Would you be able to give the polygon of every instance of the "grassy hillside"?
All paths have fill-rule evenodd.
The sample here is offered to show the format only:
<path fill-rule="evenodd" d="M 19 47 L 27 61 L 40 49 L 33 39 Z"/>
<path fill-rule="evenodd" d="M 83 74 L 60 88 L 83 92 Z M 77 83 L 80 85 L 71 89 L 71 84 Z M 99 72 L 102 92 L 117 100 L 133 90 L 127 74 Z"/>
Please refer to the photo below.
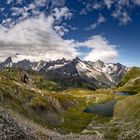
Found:
<path fill-rule="evenodd" d="M 138 67 L 134 67 L 130 69 L 121 80 L 119 84 L 119 86 L 123 86 L 124 85 L 131 80 L 136 78 L 139 77 L 140 77 L 140 68 Z"/>
<path fill-rule="evenodd" d="M 137 94 L 129 97 L 128 97 L 123 100 L 119 101 L 115 107 L 115 117 L 119 119 L 121 118 L 121 120 L 126 122 L 131 121 L 135 121 L 133 120 L 138 121 L 140 122 L 139 118 L 140 114 L 140 100 L 139 102 L 140 97 L 140 93 Z"/>
<path fill-rule="evenodd" d="M 81 89 L 71 89 L 63 90 L 58 84 L 51 81 L 45 79 L 36 72 L 25 72 L 27 76 L 27 82 L 22 81 L 21 75 L 23 75 L 23 71 L 16 69 L 6 69 L 0 72 L 0 106 L 5 107 L 21 114 L 40 124 L 53 128 L 55 127 L 60 132 L 64 133 L 75 132 L 79 132 L 86 128 L 94 115 L 88 114 L 83 112 L 84 109 L 91 104 L 95 103 L 104 102 L 113 98 L 112 90 L 105 91 L 107 90 L 99 90 L 95 92 L 91 90 Z"/>
<path fill-rule="evenodd" d="M 60 133 L 77 133 L 82 132 L 84 129 L 86 133 L 95 134 L 96 132 L 103 133 L 107 139 L 111 139 L 115 140 L 118 137 L 123 137 L 127 139 L 131 133 L 133 133 L 132 129 L 137 130 L 137 128 L 140 128 L 139 115 L 140 110 L 139 108 L 140 104 L 139 100 L 140 92 L 140 87 L 139 68 L 132 68 L 124 77 L 120 83 L 120 87 L 116 88 L 104 89 L 99 89 L 95 91 L 91 90 L 77 88 L 73 88 L 64 90 L 59 84 L 45 79 L 39 74 L 35 72 L 30 71 L 24 72 L 18 69 L 6 69 L 0 72 L 0 106 L 7 109 L 24 116 L 25 117 L 46 127 L 52 128 L 52 129 L 56 128 Z M 118 101 L 115 107 L 115 110 L 113 118 L 107 118 L 93 114 L 83 112 L 85 108 L 94 104 L 104 103 L 115 98 L 118 100 Z M 137 92 L 137 94 L 130 97 L 125 97 L 115 96 L 114 93 L 116 91 L 128 91 Z M 22 79 L 24 75 L 26 78 L 26 80 Z M 129 130 L 132 132 L 129 134 Z"/>
<path fill-rule="evenodd" d="M 140 68 L 136 67 L 134 67 L 130 69 L 124 76 L 120 82 L 118 86 L 118 90 L 123 91 L 128 91 L 137 93 L 140 92 Z"/>
<path fill-rule="evenodd" d="M 115 104 L 114 114 L 113 118 L 111 120 L 106 127 L 107 127 L 105 132 L 104 130 L 105 137 L 108 139 L 115 140 L 119 139 L 132 140 L 139 140 L 140 138 L 140 122 L 139 118 L 140 114 L 140 76 L 140 68 L 136 67 L 135 67 L 131 69 L 130 69 L 122 79 L 117 89 L 114 90 L 119 91 L 125 91 L 133 93 L 135 93 L 134 95 L 130 96 L 125 96 L 119 97 L 121 96 L 116 97 L 116 98 L 118 101 L 116 105 Z"/>
<path fill-rule="evenodd" d="M 118 101 L 118 102 L 115 106 L 115 110 L 114 115 L 110 122 L 107 124 L 106 129 L 104 132 L 106 138 L 111 140 L 115 140 L 119 139 L 124 140 L 139 140 L 140 138 L 140 122 L 139 118 L 140 114 L 140 100 L 139 102 L 140 97 L 140 93 L 138 93 L 138 94 L 124 98 L 123 99 Z"/>

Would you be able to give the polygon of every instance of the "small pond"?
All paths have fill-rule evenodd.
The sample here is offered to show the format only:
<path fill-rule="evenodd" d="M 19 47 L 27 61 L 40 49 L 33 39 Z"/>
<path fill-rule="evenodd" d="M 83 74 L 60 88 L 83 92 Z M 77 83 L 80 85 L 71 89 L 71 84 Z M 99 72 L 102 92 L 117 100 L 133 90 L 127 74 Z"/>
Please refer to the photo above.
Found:
<path fill-rule="evenodd" d="M 123 91 L 119 91 L 114 93 L 116 94 L 114 95 L 127 96 L 131 96 L 137 93 L 135 92 Z"/>
<path fill-rule="evenodd" d="M 115 99 L 110 101 L 109 101 L 103 104 L 95 104 L 90 106 L 86 108 L 83 112 L 96 114 L 106 117 L 113 117 L 114 109 L 114 107 L 117 102 L 117 100 Z M 137 93 L 135 92 L 131 92 L 123 91 L 119 91 L 114 93 L 115 95 L 124 96 L 131 96 Z"/>
<path fill-rule="evenodd" d="M 84 111 L 84 112 L 89 113 L 93 113 L 106 117 L 112 117 L 113 115 L 114 110 L 114 106 L 117 102 L 118 101 L 114 99 L 114 100 L 109 101 L 103 104 L 96 104 L 95 106 L 95 104 L 91 106 L 86 108 Z"/>

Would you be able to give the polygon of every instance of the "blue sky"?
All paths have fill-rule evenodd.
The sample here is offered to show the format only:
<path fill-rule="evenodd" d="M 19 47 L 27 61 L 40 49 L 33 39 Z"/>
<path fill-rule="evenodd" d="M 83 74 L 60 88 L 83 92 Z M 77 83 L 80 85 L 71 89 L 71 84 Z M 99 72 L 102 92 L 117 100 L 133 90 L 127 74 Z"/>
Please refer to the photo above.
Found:
<path fill-rule="evenodd" d="M 7 56 L 12 56 L 15 61 L 18 61 L 24 59 L 30 59 L 31 61 L 48 60 L 52 60 L 59 59 L 63 57 L 67 59 L 71 59 L 77 56 L 84 60 L 95 61 L 99 59 L 108 62 L 119 62 L 129 66 L 140 66 L 140 54 L 139 56 L 140 48 L 140 38 L 140 0 L 0 0 L 0 33 L 1 37 L 0 42 L 0 61 L 4 60 Z"/>

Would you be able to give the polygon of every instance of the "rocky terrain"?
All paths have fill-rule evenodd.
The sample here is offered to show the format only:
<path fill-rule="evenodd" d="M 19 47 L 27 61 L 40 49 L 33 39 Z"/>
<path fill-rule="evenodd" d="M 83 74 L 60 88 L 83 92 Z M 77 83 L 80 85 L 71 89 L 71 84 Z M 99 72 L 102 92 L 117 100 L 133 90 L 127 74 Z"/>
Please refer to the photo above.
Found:
<path fill-rule="evenodd" d="M 51 130 L 46 127 L 46 128 L 43 127 L 38 124 L 34 123 L 30 120 L 25 118 L 22 116 L 18 114 L 14 114 L 10 111 L 7 111 L 1 108 L 0 109 L 0 139 L 3 140 L 86 140 L 102 140 L 104 139 L 102 135 L 99 133 L 92 135 L 84 135 L 74 134 L 72 133 L 68 135 L 63 135 L 59 134 L 56 130 Z"/>
<path fill-rule="evenodd" d="M 26 129 L 20 126 L 15 119 L 13 119 L 11 115 L 1 108 L 0 109 L 0 139 L 3 140 L 31 140 L 36 139 L 34 135 L 32 134 L 31 133 L 26 127 Z"/>
<path fill-rule="evenodd" d="M 127 72 L 128 68 L 119 63 L 114 64 L 112 63 L 105 63 L 99 60 L 95 62 L 85 61 L 80 60 L 78 57 L 72 60 L 65 60 L 64 58 L 60 60 L 53 61 L 47 62 L 43 61 L 35 62 L 31 62 L 28 60 L 23 60 L 15 63 L 13 62 L 11 57 L 10 57 L 5 60 L 5 61 L 0 63 L 0 69 L 3 69 L 8 67 L 15 68 L 20 68 L 24 70 L 33 70 L 38 72 L 48 79 L 59 83 L 63 88 L 76 87 L 81 87 L 90 89 L 107 88 L 112 87 L 117 85 L 125 73 Z"/>

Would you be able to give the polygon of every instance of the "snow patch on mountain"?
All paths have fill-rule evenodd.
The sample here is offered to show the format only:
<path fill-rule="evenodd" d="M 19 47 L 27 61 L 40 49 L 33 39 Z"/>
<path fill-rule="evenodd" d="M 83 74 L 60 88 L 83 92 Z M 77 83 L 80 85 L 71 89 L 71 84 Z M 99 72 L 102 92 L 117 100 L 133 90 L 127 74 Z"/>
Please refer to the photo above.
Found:
<path fill-rule="evenodd" d="M 32 68 L 33 70 L 38 71 L 46 65 L 46 62 L 44 61 L 40 61 L 38 62 L 34 62 Z"/>
<path fill-rule="evenodd" d="M 48 68 L 46 69 L 48 70 L 52 70 L 62 67 L 68 63 L 63 63 L 65 64 L 58 64 L 51 66 Z"/>
<path fill-rule="evenodd" d="M 76 67 L 79 74 L 79 75 L 83 76 L 81 75 L 85 75 L 89 78 L 93 78 L 97 79 L 97 76 L 101 74 L 97 71 L 96 71 L 89 66 L 85 64 L 86 63 L 79 61 L 81 62 L 77 63 Z"/>

